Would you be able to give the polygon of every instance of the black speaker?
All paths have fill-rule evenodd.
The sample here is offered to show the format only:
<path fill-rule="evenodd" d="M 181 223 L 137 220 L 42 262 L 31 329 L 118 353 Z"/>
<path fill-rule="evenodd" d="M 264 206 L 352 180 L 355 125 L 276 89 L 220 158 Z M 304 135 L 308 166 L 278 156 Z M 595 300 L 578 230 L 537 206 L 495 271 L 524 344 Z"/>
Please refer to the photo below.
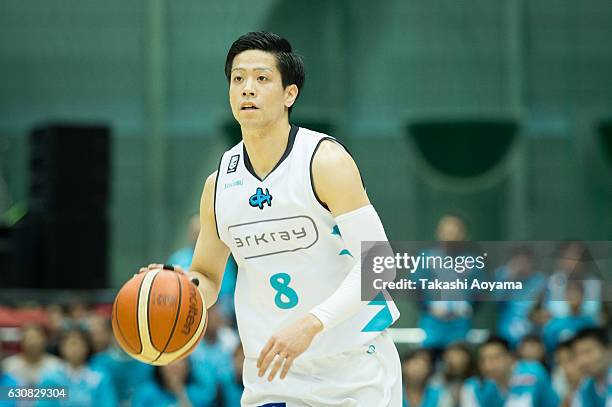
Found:
<path fill-rule="evenodd" d="M 16 283 L 15 280 L 19 278 L 19 273 L 15 273 L 15 263 L 16 245 L 14 237 L 14 230 L 6 225 L 0 223 L 0 287 L 14 287 Z"/>
<path fill-rule="evenodd" d="M 30 210 L 38 212 L 78 211 L 105 210 L 107 206 L 109 186 L 109 161 L 110 129 L 106 126 L 90 125 L 52 124 L 35 128 L 30 135 Z"/>
<path fill-rule="evenodd" d="M 32 288 L 77 289 L 96 289 L 108 287 L 108 225 L 110 138 L 110 128 L 103 125 L 87 125 L 57 123 L 37 127 L 30 133 L 30 191 L 29 212 L 21 227 L 18 256 L 23 260 L 24 281 Z"/>

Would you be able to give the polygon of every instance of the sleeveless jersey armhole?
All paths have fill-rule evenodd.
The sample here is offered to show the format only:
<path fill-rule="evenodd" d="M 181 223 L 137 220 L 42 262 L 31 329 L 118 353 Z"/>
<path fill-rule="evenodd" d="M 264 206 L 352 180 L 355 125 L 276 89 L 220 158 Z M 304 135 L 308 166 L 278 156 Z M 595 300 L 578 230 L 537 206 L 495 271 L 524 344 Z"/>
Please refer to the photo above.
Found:
<path fill-rule="evenodd" d="M 310 158 L 309 172 L 310 178 L 311 189 L 314 196 L 318 202 L 323 208 L 329 212 L 331 212 L 326 204 L 321 200 L 316 191 L 314 184 L 312 169 L 313 160 L 320 145 L 323 141 L 328 140 L 338 144 L 354 159 L 353 155 L 343 143 L 332 137 L 328 136 L 326 137 L 322 137 L 317 143 Z M 359 173 L 363 188 L 366 190 L 364 181 L 360 171 Z"/>
<path fill-rule="evenodd" d="M 218 228 L 217 213 L 216 206 L 216 202 L 218 183 L 221 165 L 223 158 L 226 154 L 222 154 L 220 159 L 219 162 L 216 176 L 215 181 L 214 191 L 213 204 L 213 212 L 215 224 L 215 227 L 218 238 L 221 239 Z"/>

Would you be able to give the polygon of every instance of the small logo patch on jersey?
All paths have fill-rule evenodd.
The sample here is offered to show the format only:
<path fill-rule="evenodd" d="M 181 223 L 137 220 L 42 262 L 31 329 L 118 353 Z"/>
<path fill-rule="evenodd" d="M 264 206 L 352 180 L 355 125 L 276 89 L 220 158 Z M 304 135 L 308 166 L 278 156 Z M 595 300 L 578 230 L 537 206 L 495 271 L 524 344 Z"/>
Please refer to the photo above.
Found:
<path fill-rule="evenodd" d="M 242 186 L 243 185 L 243 181 L 241 178 L 240 180 L 236 180 L 230 183 L 225 183 L 224 185 L 224 189 L 232 188 L 233 187 L 238 186 Z"/>
<path fill-rule="evenodd" d="M 240 156 L 241 155 L 233 155 L 230 159 L 230 160 L 227 171 L 228 174 L 236 171 L 239 162 Z"/>
<path fill-rule="evenodd" d="M 265 209 L 264 208 L 264 202 L 271 206 L 272 197 L 267 187 L 264 194 L 262 187 L 258 187 L 255 194 L 252 195 L 249 199 L 249 204 L 253 207 L 257 207 L 261 210 Z"/>

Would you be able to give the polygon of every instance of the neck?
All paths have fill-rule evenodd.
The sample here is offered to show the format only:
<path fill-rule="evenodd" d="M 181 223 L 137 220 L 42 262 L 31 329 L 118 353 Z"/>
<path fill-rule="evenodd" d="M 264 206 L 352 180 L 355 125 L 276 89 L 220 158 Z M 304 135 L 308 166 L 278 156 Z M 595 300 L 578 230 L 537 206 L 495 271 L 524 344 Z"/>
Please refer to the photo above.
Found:
<path fill-rule="evenodd" d="M 258 176 L 263 178 L 270 172 L 280 159 L 286 148 L 288 141 L 289 132 L 291 127 L 288 121 L 279 121 L 262 128 L 242 128 L 242 136 L 249 158 L 254 169 Z"/>
<path fill-rule="evenodd" d="M 607 369 L 605 369 L 601 372 L 594 376 L 594 381 L 600 385 L 605 385 L 605 382 L 606 384 L 608 374 Z"/>
<path fill-rule="evenodd" d="M 504 392 L 508 390 L 510 379 L 513 369 L 512 369 L 509 373 L 505 375 L 498 381 L 497 380 L 497 384 Z"/>
<path fill-rule="evenodd" d="M 39 354 L 23 354 L 24 359 L 27 360 L 28 363 L 37 363 L 42 360 L 43 354 L 41 353 Z"/>
<path fill-rule="evenodd" d="M 407 383 L 406 386 L 407 392 L 410 394 L 421 394 L 424 390 L 425 386 L 424 384 L 416 383 Z"/>

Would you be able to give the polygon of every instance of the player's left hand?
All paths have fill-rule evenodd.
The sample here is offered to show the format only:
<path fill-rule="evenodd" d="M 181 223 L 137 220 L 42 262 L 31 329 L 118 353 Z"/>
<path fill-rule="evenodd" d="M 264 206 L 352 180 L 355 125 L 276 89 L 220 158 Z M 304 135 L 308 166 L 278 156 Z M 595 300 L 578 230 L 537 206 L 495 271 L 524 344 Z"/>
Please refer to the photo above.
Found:
<path fill-rule="evenodd" d="M 323 329 L 323 325 L 317 317 L 310 313 L 299 320 L 275 333 L 268 341 L 260 353 L 257 363 L 259 377 L 263 377 L 269 366 L 273 363 L 272 367 L 267 380 L 272 381 L 281 367 L 280 379 L 284 379 L 294 360 L 306 350 L 310 345 L 315 336 Z"/>

